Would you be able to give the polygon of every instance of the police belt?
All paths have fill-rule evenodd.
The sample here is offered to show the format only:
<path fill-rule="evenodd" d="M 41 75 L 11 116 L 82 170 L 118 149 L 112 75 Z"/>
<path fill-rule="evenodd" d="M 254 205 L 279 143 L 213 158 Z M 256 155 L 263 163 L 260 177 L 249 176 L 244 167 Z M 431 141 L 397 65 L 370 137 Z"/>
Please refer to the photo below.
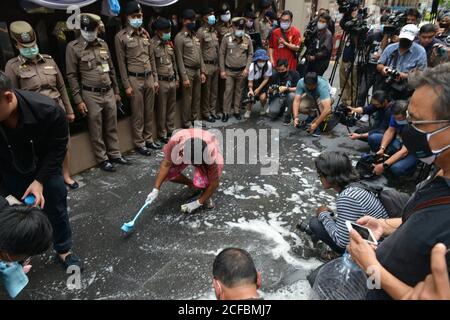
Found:
<path fill-rule="evenodd" d="M 199 70 L 200 68 L 200 66 L 191 66 L 185 65 L 186 68 L 188 68 L 192 70 Z"/>
<path fill-rule="evenodd" d="M 161 81 L 165 81 L 169 82 L 177 80 L 176 79 L 175 75 L 170 76 L 166 76 L 158 75 L 158 80 Z"/>
<path fill-rule="evenodd" d="M 237 68 L 233 68 L 233 67 L 226 66 L 226 68 L 232 71 L 238 72 L 236 71 L 241 71 L 245 70 L 246 66 L 241 67 Z"/>
<path fill-rule="evenodd" d="M 217 64 L 217 60 L 204 60 L 204 63 L 207 64 L 213 65 Z"/>
<path fill-rule="evenodd" d="M 91 87 L 83 85 L 82 86 L 82 90 L 94 92 L 99 93 L 105 93 L 112 89 L 112 87 L 110 85 L 106 87 L 101 88 L 99 87 Z"/>
<path fill-rule="evenodd" d="M 153 72 L 149 71 L 146 71 L 142 73 L 137 73 L 128 71 L 128 75 L 134 77 L 146 78 Z"/>

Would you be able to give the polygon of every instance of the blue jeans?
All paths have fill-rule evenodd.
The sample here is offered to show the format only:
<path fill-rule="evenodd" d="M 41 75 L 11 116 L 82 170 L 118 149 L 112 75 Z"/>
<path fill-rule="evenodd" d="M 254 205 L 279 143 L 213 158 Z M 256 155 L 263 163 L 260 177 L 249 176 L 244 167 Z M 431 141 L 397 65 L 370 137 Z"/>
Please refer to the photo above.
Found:
<path fill-rule="evenodd" d="M 393 175 L 398 177 L 403 176 L 408 176 L 414 173 L 417 163 L 416 157 L 412 154 L 408 154 L 405 158 L 399 160 L 390 167 L 389 170 Z M 379 133 L 371 133 L 368 138 L 368 143 L 372 152 L 377 152 L 380 148 L 383 136 L 383 134 Z M 387 155 L 392 155 L 402 148 L 402 143 L 399 139 L 394 139 L 389 145 L 385 151 Z"/>
<path fill-rule="evenodd" d="M 320 220 L 316 217 L 312 217 L 309 222 L 309 228 L 316 238 L 322 241 L 326 244 L 334 251 L 339 254 L 343 254 L 345 252 L 345 248 L 342 248 L 337 245 L 330 236 Z"/>
<path fill-rule="evenodd" d="M 48 178 L 44 184 L 43 194 L 45 201 L 45 205 L 43 211 L 49 219 L 53 229 L 53 246 L 55 251 L 59 253 L 64 253 L 69 251 L 72 246 L 72 237 L 67 208 L 67 190 L 64 181 L 63 176 L 61 174 L 48 177 Z M 26 176 L 8 173 L 2 173 L 2 178 L 1 180 L 4 188 L 7 193 L 12 195 L 18 199 L 21 199 L 24 193 L 29 186 L 35 179 L 34 174 Z"/>

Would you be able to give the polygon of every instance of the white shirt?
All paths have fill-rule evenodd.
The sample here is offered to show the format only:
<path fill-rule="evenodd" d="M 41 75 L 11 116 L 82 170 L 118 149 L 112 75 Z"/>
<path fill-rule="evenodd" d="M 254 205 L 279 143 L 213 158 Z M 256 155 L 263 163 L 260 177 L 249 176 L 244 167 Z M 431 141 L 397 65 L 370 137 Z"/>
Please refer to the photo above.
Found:
<path fill-rule="evenodd" d="M 249 70 L 248 80 L 251 81 L 257 80 L 261 79 L 262 75 L 262 69 L 256 64 L 258 63 L 251 63 Z M 272 75 L 272 65 L 269 60 L 268 62 L 267 60 L 267 69 L 264 75 L 264 77 L 271 77 Z"/>

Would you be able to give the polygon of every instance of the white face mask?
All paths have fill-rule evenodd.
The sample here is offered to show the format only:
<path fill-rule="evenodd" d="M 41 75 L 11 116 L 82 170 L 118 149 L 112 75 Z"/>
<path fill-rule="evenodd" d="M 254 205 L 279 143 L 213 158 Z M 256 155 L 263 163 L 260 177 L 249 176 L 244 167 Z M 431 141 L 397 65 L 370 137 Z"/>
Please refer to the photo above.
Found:
<path fill-rule="evenodd" d="M 280 25 L 281 29 L 285 30 L 289 29 L 290 25 L 290 23 L 288 22 L 281 22 Z"/>
<path fill-rule="evenodd" d="M 257 62 L 257 64 L 259 68 L 263 68 L 265 66 L 266 62 Z"/>
<path fill-rule="evenodd" d="M 243 37 L 244 35 L 244 30 L 235 30 L 235 36 L 239 38 Z"/>
<path fill-rule="evenodd" d="M 87 31 L 81 30 L 81 34 L 84 39 L 88 42 L 92 42 L 96 40 L 97 36 L 97 32 L 95 31 Z"/>
<path fill-rule="evenodd" d="M 226 13 L 228 14 L 222 15 L 220 17 L 223 22 L 229 22 L 231 18 L 231 14 L 230 13 Z"/>
<path fill-rule="evenodd" d="M 322 30 L 326 28 L 326 23 L 324 23 L 318 22 L 317 25 L 318 30 Z"/>

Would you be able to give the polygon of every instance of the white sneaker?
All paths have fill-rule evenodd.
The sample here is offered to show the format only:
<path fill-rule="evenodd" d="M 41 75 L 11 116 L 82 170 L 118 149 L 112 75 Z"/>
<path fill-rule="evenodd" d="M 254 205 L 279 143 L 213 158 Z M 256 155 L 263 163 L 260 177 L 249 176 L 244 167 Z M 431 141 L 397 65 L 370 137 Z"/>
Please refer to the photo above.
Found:
<path fill-rule="evenodd" d="M 251 111 L 246 111 L 244 115 L 245 120 L 246 119 L 249 119 L 251 116 Z"/>

